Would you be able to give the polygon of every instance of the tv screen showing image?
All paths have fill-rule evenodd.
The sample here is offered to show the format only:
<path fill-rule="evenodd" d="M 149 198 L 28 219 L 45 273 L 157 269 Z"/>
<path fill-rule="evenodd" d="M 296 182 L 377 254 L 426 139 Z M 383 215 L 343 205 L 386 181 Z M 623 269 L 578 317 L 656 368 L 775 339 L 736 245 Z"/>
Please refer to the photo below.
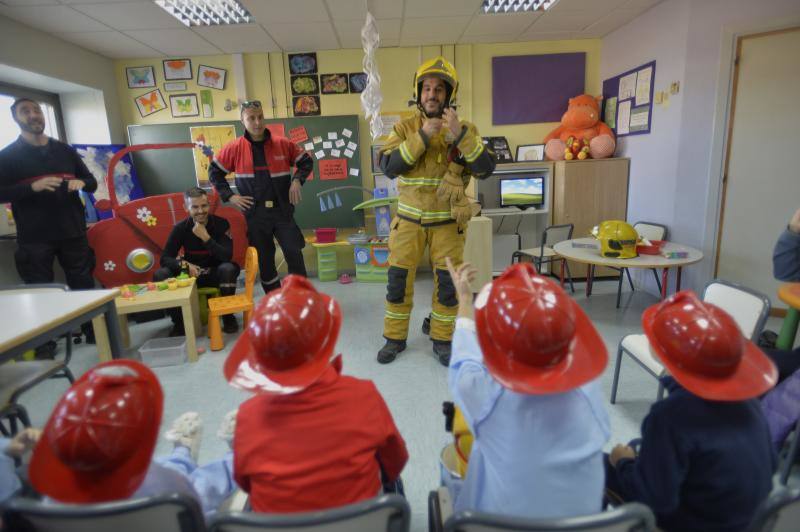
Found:
<path fill-rule="evenodd" d="M 543 191 L 544 177 L 527 177 L 525 178 L 512 178 L 500 180 L 500 202 L 502 207 L 516 206 L 533 207 L 538 207 L 543 205 Z"/>

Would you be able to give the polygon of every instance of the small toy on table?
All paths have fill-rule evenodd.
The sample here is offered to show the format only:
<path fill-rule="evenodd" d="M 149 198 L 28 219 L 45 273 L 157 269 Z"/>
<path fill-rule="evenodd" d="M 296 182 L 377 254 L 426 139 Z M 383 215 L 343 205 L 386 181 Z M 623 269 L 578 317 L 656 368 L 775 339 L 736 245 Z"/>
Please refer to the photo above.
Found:
<path fill-rule="evenodd" d="M 671 251 L 666 251 L 662 252 L 662 256 L 668 259 L 686 259 L 689 255 L 688 251 L 673 250 Z"/>
<path fill-rule="evenodd" d="M 152 282 L 148 282 L 146 286 L 148 291 L 156 291 L 157 289 L 156 283 Z"/>
<path fill-rule="evenodd" d="M 166 280 L 169 291 L 170 290 L 176 290 L 178 287 L 178 282 L 176 278 L 169 278 Z"/>

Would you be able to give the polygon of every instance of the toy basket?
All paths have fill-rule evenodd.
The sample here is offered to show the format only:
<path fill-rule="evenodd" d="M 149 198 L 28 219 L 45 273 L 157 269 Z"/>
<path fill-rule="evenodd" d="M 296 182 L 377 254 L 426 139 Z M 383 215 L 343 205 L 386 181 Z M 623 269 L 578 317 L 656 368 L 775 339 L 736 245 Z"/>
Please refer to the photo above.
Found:
<path fill-rule="evenodd" d="M 316 243 L 331 243 L 336 241 L 337 228 L 315 228 Z"/>
<path fill-rule="evenodd" d="M 637 253 L 644 255 L 659 255 L 666 241 L 662 240 L 650 240 L 651 245 L 637 245 Z"/>

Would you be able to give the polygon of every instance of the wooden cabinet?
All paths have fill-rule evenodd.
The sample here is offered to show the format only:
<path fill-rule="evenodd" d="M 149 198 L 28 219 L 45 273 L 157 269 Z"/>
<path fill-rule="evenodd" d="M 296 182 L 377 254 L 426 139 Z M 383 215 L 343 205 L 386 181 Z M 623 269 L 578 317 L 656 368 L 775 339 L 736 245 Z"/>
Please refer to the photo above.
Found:
<path fill-rule="evenodd" d="M 627 220 L 628 185 L 630 160 L 626 158 L 607 159 L 576 161 L 559 161 L 554 163 L 552 206 L 552 223 L 556 225 L 570 223 L 574 224 L 573 238 L 590 236 L 591 229 L 602 221 L 615 219 Z M 586 275 L 586 266 L 570 262 L 570 267 L 573 277 L 582 277 Z M 616 271 L 605 268 L 596 268 L 596 276 L 618 276 Z"/>

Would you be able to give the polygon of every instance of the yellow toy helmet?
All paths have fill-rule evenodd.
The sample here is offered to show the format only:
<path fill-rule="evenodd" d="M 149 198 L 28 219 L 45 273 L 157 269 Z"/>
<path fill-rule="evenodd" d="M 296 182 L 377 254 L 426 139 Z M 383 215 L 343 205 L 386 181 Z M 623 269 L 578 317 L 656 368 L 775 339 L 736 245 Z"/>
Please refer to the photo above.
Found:
<path fill-rule="evenodd" d="M 600 241 L 601 247 L 601 256 L 609 258 L 619 258 L 624 259 L 638 256 L 636 245 L 640 238 L 637 232 L 631 225 L 624 221 L 616 220 L 608 220 L 593 228 L 592 235 Z"/>
<path fill-rule="evenodd" d="M 452 64 L 441 56 L 439 56 L 423 63 L 417 70 L 414 77 L 413 86 L 413 100 L 410 105 L 416 104 L 417 106 L 421 105 L 420 99 L 422 90 L 422 83 L 425 78 L 434 77 L 441 79 L 446 84 L 446 92 L 445 107 L 452 105 L 455 102 L 458 88 L 458 78 L 457 73 Z"/>

